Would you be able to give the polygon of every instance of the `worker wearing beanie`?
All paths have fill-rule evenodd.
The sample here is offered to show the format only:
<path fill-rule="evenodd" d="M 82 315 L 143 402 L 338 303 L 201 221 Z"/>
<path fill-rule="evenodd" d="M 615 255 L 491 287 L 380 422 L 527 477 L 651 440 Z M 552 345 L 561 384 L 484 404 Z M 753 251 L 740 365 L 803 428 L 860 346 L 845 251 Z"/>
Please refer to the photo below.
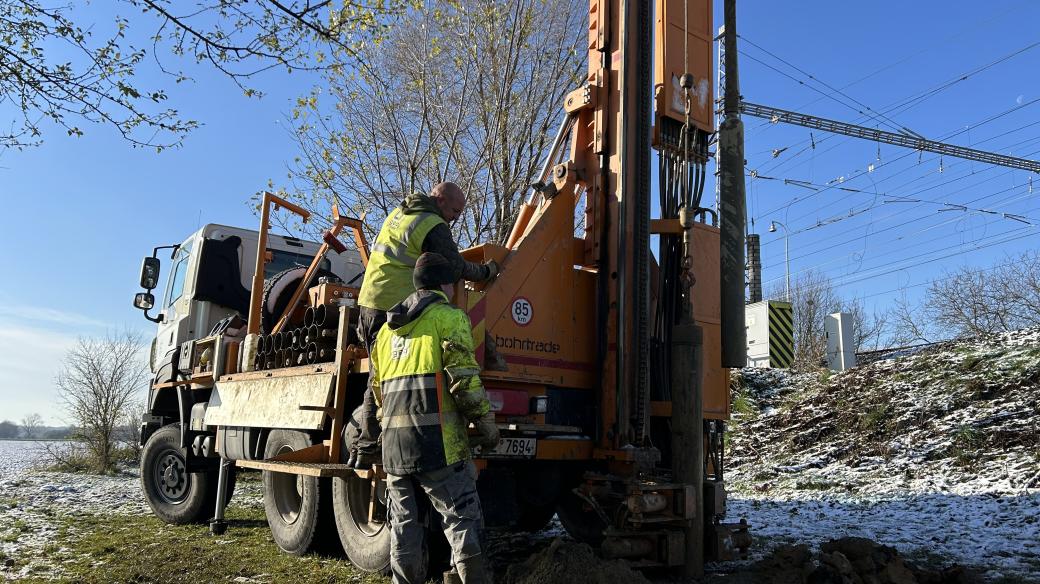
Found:
<path fill-rule="evenodd" d="M 387 478 L 391 533 L 391 567 L 394 584 L 419 584 L 425 581 L 423 551 L 425 529 L 420 517 L 420 498 L 427 497 L 438 514 L 452 552 L 452 563 L 465 584 L 489 582 L 479 539 L 482 517 L 476 487 L 476 468 L 471 460 L 467 426 L 472 421 L 480 434 L 479 445 L 490 448 L 498 444 L 499 436 L 490 404 L 480 380 L 469 318 L 463 311 L 450 304 L 455 274 L 450 262 L 438 254 L 424 253 L 419 257 L 412 276 L 416 291 L 388 311 L 387 324 L 379 330 L 370 358 L 369 387 L 377 404 L 379 425 L 382 435 L 382 461 Z"/>
<path fill-rule="evenodd" d="M 453 182 L 442 182 L 433 188 L 430 195 L 414 194 L 409 196 L 389 214 L 373 244 L 358 299 L 359 309 L 358 333 L 370 354 L 377 334 L 386 320 L 386 311 L 401 302 L 416 290 L 411 273 L 421 252 L 438 253 L 447 261 L 448 271 L 452 283 L 462 279 L 470 281 L 487 281 L 497 276 L 499 269 L 493 260 L 482 265 L 465 261 L 460 254 L 448 226 L 461 215 L 465 205 L 463 190 Z M 367 441 L 365 436 L 375 434 L 375 409 L 370 392 L 366 391 L 359 423 L 362 429 L 362 438 L 350 446 L 348 465 L 357 466 L 360 454 L 362 468 L 366 460 L 378 459 L 378 445 Z"/>

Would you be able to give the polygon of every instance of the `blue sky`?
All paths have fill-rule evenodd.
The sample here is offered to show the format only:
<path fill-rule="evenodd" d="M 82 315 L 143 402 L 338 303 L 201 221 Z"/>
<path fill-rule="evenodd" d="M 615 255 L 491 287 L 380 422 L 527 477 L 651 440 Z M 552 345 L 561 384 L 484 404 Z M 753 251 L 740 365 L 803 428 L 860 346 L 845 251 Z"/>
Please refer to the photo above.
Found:
<path fill-rule="evenodd" d="M 1040 39 L 1032 24 L 1040 14 L 1040 4 L 1011 0 L 982 5 L 965 2 L 845 3 L 801 2 L 794 13 L 779 3 L 743 2 L 740 13 L 741 55 L 742 92 L 745 100 L 885 129 L 901 125 L 932 139 L 1035 159 L 1040 151 L 1040 104 L 1031 104 L 1040 94 L 1040 47 L 1034 47 L 903 108 L 895 107 L 886 119 L 875 114 L 1032 45 Z M 762 240 L 765 290 L 781 284 L 784 274 L 783 230 L 767 233 L 770 220 L 780 221 L 789 228 L 792 278 L 811 268 L 823 271 L 845 297 L 862 296 L 868 305 L 884 309 L 905 285 L 912 298 L 922 292 L 921 284 L 961 265 L 989 266 L 1035 245 L 1040 229 L 986 211 L 1021 215 L 1040 226 L 1040 176 L 1031 193 L 1029 173 L 937 156 L 846 138 L 745 117 L 747 165 L 761 177 L 748 181 L 749 209 Z M 874 119 L 863 121 L 862 110 Z M 828 85 L 815 84 L 807 74 Z"/>
<path fill-rule="evenodd" d="M 68 138 L 58 129 L 47 132 L 42 147 L 0 153 L 0 397 L 0 419 L 18 419 L 30 412 L 42 412 L 49 423 L 58 423 L 53 382 L 62 354 L 78 337 L 128 327 L 147 336 L 154 330 L 131 305 L 141 259 L 153 246 L 180 241 L 201 223 L 213 222 L 252 227 L 257 222 L 247 201 L 271 179 L 281 182 L 297 150 L 283 123 L 295 97 L 309 90 L 314 77 L 272 71 L 256 81 L 269 94 L 261 100 L 246 98 L 232 82 L 209 70 L 185 66 L 196 81 L 176 86 L 149 69 L 144 79 L 168 86 L 171 105 L 204 124 L 179 148 L 162 152 L 128 147 L 111 128 L 89 125 L 83 138 Z M 873 144 L 814 133 L 817 149 L 808 148 L 809 131 L 746 118 L 748 166 L 764 176 L 823 185 L 844 175 L 846 190 L 816 191 L 763 178 L 749 181 L 749 207 L 763 242 L 766 289 L 783 281 L 783 238 L 765 231 L 771 218 L 789 226 L 793 274 L 814 266 L 828 274 L 846 296 L 867 296 L 868 305 L 887 306 L 899 286 L 920 283 L 960 264 L 988 265 L 1034 244 L 1037 228 L 982 212 L 942 211 L 937 203 L 882 203 L 899 197 L 952 203 L 1040 219 L 1040 179 L 1030 194 L 1027 174 L 950 159 L 921 156 L 890 147 Z M 1040 4 L 1031 1 L 862 3 L 805 1 L 796 4 L 741 0 L 738 30 L 743 37 L 838 89 L 876 72 L 843 92 L 878 111 L 1040 40 Z M 908 110 L 890 114 L 895 121 L 930 138 L 940 138 L 1040 97 L 1040 46 L 951 86 Z M 741 63 L 742 93 L 747 100 L 848 121 L 860 119 L 855 109 L 835 102 L 751 59 L 756 58 L 807 82 L 805 76 L 744 42 Z M 1025 107 L 950 139 L 954 143 L 1040 158 L 1040 125 L 1022 128 L 1040 119 L 1039 104 Z M 956 252 L 996 242 L 994 246 L 967 253 Z M 721 23 L 721 2 L 716 5 L 716 22 Z M 822 89 L 845 103 L 850 99 Z M 951 257 L 914 265 L 945 254 Z M 771 152 L 786 148 L 776 159 Z"/>

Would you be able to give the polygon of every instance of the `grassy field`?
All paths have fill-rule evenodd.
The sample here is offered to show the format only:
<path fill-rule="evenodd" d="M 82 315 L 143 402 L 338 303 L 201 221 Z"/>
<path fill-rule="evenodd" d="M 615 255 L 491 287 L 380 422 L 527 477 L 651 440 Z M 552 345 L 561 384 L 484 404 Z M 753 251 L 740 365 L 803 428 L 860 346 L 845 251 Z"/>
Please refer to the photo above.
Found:
<path fill-rule="evenodd" d="M 222 536 L 211 536 L 206 526 L 172 526 L 164 524 L 152 516 L 118 516 L 104 517 L 92 515 L 60 518 L 55 542 L 43 548 L 43 558 L 47 564 L 59 567 L 60 581 L 79 582 L 278 582 L 296 581 L 315 582 L 388 583 L 387 578 L 364 574 L 352 567 L 346 559 L 313 555 L 295 557 L 281 552 L 273 542 L 262 509 L 230 505 L 228 512 L 229 530 Z M 26 581 L 53 581 L 53 574 L 26 579 Z"/>

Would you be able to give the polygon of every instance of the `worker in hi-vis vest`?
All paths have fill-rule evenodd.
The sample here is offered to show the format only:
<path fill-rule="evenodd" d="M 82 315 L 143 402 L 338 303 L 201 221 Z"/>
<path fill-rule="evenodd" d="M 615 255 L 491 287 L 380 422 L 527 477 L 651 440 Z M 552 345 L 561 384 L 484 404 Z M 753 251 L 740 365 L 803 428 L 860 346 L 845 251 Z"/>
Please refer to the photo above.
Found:
<path fill-rule="evenodd" d="M 460 579 L 467 584 L 490 582 L 479 541 L 482 517 L 476 486 L 476 469 L 472 461 L 467 426 L 472 422 L 480 435 L 474 437 L 476 444 L 488 449 L 498 444 L 499 434 L 486 392 L 481 383 L 468 314 L 450 303 L 456 275 L 449 261 L 438 254 L 424 253 L 419 258 L 412 273 L 416 290 L 388 312 L 388 321 L 379 331 L 370 356 L 369 388 L 378 406 L 378 427 L 382 436 L 382 462 L 386 475 L 391 535 L 391 567 L 394 584 L 420 584 L 426 580 L 423 557 L 425 529 L 420 512 L 426 497 L 438 514 L 452 553 L 452 563 Z"/>
<path fill-rule="evenodd" d="M 499 267 L 493 260 L 480 265 L 463 259 L 448 227 L 463 213 L 466 201 L 462 189 L 453 182 L 441 182 L 433 188 L 430 195 L 416 194 L 410 195 L 387 216 L 371 249 L 359 296 L 359 315 L 358 334 L 370 353 L 377 333 L 386 321 L 386 311 L 402 301 L 416 290 L 411 278 L 418 257 L 424 252 L 437 253 L 447 260 L 452 283 L 462 279 L 475 282 L 491 280 L 498 275 Z M 368 442 L 365 435 L 374 435 L 375 408 L 370 391 L 365 392 L 359 424 L 364 431 L 350 452 L 349 465 L 365 467 L 378 460 L 378 444 Z"/>

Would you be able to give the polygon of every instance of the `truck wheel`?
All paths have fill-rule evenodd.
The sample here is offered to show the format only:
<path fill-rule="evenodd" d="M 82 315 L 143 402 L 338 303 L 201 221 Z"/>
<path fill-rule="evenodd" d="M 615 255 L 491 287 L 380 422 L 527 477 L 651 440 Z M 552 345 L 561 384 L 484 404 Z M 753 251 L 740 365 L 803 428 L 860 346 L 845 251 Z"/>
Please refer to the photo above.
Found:
<path fill-rule="evenodd" d="M 306 272 L 306 267 L 298 266 L 282 271 L 265 280 L 264 288 L 262 293 L 261 312 L 262 332 L 269 333 L 277 323 Z M 338 278 L 335 274 L 327 270 L 319 268 L 312 278 L 312 284 L 317 284 L 319 277 Z"/>
<path fill-rule="evenodd" d="M 293 555 L 301 555 L 314 548 L 322 547 L 328 538 L 323 536 L 333 532 L 329 483 L 316 477 L 269 471 L 263 471 L 264 507 L 273 538 L 281 549 Z M 272 430 L 268 436 L 265 452 L 265 460 L 286 452 L 304 449 L 312 445 L 310 437 L 303 432 L 288 430 Z"/>
<path fill-rule="evenodd" d="M 148 503 L 155 515 L 168 524 L 184 524 L 201 522 L 213 515 L 217 477 L 216 472 L 188 472 L 184 454 L 180 446 L 180 427 L 177 423 L 164 426 L 150 436 L 141 453 L 140 473 L 143 492 Z"/>
<path fill-rule="evenodd" d="M 390 554 L 390 529 L 387 519 L 387 505 L 385 487 L 380 485 L 375 504 L 376 512 L 379 517 L 376 521 L 369 521 L 369 508 L 372 497 L 371 481 L 355 476 L 345 478 L 333 478 L 333 505 L 335 521 L 340 540 L 348 559 L 361 570 L 370 573 L 389 574 Z"/>

